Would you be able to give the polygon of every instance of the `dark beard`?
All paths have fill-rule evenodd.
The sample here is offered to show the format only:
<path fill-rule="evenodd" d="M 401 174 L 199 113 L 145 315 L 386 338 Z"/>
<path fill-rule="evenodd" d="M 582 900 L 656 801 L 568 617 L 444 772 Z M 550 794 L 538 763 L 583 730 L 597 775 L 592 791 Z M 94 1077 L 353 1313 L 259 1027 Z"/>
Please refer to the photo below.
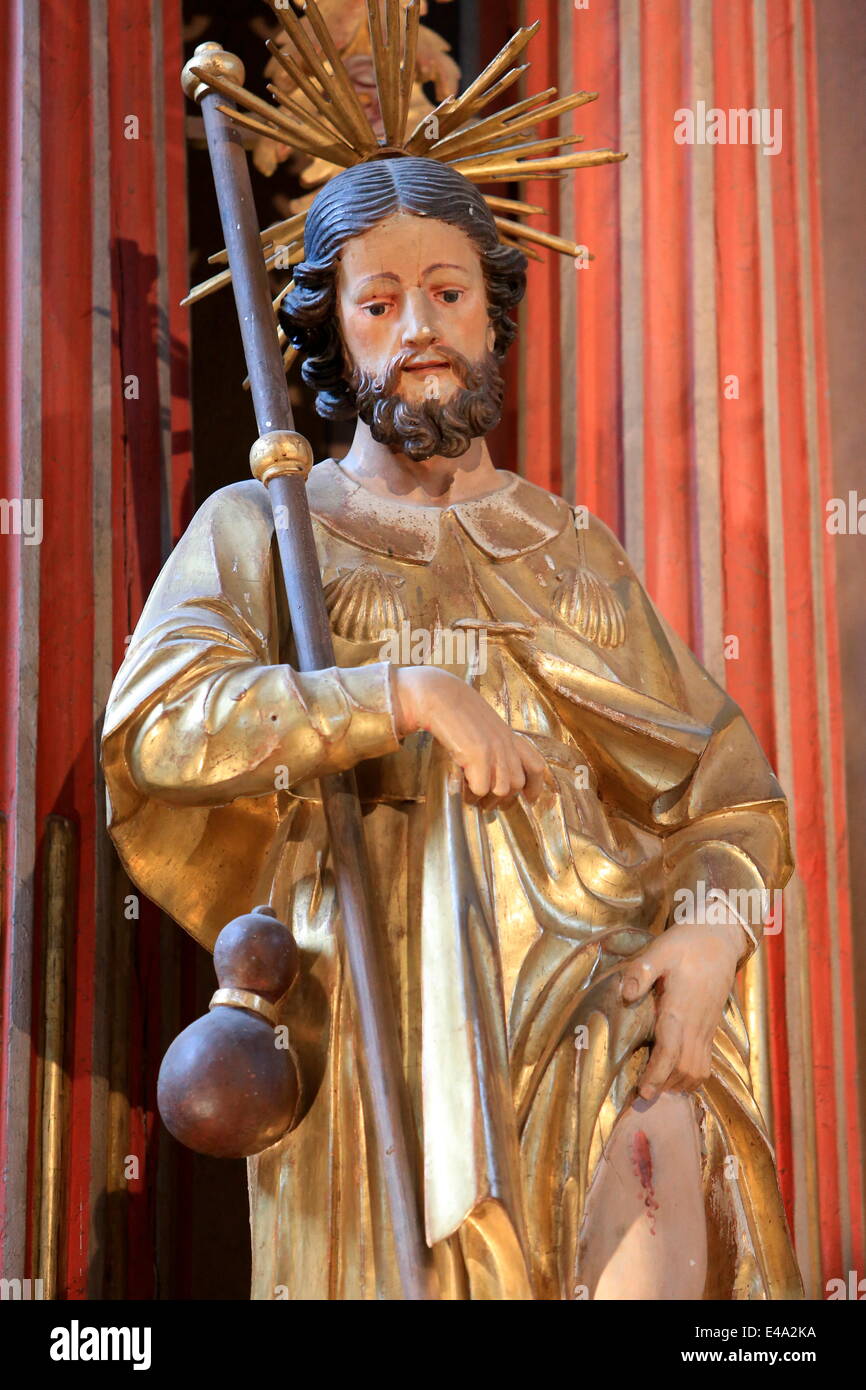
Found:
<path fill-rule="evenodd" d="M 406 349 L 395 355 L 382 375 L 378 376 L 356 369 L 349 379 L 355 390 L 358 415 L 369 427 L 374 439 L 418 462 L 437 456 L 455 458 L 466 452 L 472 439 L 489 433 L 500 420 L 504 388 L 496 357 L 489 351 L 480 363 L 474 364 L 453 349 L 436 347 L 430 351 L 451 365 L 461 385 L 445 403 L 434 398 L 412 404 L 396 393 L 396 384 L 404 364 L 418 356 L 417 350 Z"/>

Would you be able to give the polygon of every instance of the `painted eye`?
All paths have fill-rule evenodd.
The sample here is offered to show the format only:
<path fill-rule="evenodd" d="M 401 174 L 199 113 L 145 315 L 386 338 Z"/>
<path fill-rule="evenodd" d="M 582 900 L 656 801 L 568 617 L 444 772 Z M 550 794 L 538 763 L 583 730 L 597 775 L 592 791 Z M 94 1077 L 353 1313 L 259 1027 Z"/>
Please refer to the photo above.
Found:
<path fill-rule="evenodd" d="M 381 302 L 377 302 L 367 306 L 365 306 L 365 311 L 371 316 L 380 317 L 387 311 L 387 305 Z"/>
<path fill-rule="evenodd" d="M 454 303 L 458 302 L 463 293 L 462 289 L 445 289 L 442 293 L 446 303 Z M 448 298 L 448 296 L 453 296 L 453 298 Z"/>

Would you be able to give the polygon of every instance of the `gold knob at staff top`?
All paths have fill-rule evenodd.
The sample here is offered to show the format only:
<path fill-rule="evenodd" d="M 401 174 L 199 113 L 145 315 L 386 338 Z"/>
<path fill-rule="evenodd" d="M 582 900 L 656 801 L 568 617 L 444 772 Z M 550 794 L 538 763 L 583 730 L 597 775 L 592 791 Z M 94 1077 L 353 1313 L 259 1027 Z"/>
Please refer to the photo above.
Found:
<path fill-rule="evenodd" d="M 206 83 L 202 81 L 198 73 L 210 74 L 227 79 L 238 85 L 242 85 L 245 77 L 244 65 L 239 57 L 223 49 L 218 42 L 209 41 L 198 45 L 193 56 L 184 66 L 181 80 L 183 91 L 189 99 L 198 102 L 210 89 Z"/>
<path fill-rule="evenodd" d="M 301 434 L 286 430 L 274 430 L 261 435 L 252 446 L 250 453 L 250 465 L 253 476 L 266 485 L 275 477 L 293 475 L 307 477 L 313 464 L 313 455 L 311 445 Z"/>

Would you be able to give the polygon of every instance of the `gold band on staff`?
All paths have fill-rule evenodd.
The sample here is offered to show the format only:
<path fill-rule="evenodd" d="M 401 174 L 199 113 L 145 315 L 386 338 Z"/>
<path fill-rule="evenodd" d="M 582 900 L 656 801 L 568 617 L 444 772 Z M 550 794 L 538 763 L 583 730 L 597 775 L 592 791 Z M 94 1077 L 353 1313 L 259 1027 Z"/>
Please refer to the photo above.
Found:
<path fill-rule="evenodd" d="M 313 465 L 313 453 L 309 442 L 300 434 L 294 431 L 276 430 L 261 435 L 254 443 L 250 451 L 250 467 L 254 477 L 266 486 L 276 477 L 299 475 L 306 479 Z"/>

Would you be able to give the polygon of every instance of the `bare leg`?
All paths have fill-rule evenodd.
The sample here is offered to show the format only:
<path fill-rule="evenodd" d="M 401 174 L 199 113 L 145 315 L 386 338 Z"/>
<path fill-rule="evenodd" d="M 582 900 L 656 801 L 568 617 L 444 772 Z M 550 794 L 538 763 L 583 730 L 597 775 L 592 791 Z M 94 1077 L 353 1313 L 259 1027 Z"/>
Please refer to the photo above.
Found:
<path fill-rule="evenodd" d="M 589 1192 L 581 1240 L 581 1277 L 590 1298 L 601 1300 L 696 1300 L 702 1298 L 707 1266 L 706 1222 L 700 1168 L 698 1131 L 690 1096 L 665 1091 L 653 1101 L 636 1100 L 618 1120 Z"/>

